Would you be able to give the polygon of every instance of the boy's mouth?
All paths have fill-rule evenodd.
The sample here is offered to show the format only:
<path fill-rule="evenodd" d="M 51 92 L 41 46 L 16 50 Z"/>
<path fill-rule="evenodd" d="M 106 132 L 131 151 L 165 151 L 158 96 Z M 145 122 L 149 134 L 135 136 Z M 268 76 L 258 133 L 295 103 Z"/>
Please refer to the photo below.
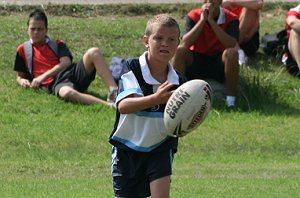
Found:
<path fill-rule="evenodd" d="M 169 53 L 169 51 L 167 50 L 160 50 L 161 53 Z"/>

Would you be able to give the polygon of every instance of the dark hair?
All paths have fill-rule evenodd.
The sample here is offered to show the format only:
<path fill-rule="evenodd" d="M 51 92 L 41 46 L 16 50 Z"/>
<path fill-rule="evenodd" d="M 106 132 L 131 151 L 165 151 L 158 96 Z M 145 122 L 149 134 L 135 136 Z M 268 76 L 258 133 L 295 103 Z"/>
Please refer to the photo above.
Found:
<path fill-rule="evenodd" d="M 149 35 L 153 33 L 152 30 L 154 24 L 163 26 L 168 27 L 173 27 L 177 28 L 178 32 L 178 38 L 180 35 L 180 29 L 179 25 L 175 19 L 173 18 L 168 14 L 160 14 L 153 16 L 147 23 L 145 31 L 145 35 L 149 36 Z"/>
<path fill-rule="evenodd" d="M 36 20 L 40 20 L 44 22 L 46 28 L 48 28 L 48 20 L 46 15 L 44 11 L 39 9 L 37 9 L 30 13 L 29 18 L 27 24 L 28 27 L 29 25 L 29 21 L 32 19 Z"/>

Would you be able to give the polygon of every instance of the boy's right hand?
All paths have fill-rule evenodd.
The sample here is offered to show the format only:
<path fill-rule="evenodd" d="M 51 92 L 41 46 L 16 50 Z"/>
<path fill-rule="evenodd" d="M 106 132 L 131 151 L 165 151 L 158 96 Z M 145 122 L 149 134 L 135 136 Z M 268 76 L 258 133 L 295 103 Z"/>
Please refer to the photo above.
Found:
<path fill-rule="evenodd" d="M 169 91 L 173 86 L 173 85 L 166 81 L 167 82 L 165 82 L 158 87 L 158 89 L 155 94 L 157 99 L 160 105 L 161 104 L 166 104 L 171 95 L 172 95 L 173 91 Z"/>

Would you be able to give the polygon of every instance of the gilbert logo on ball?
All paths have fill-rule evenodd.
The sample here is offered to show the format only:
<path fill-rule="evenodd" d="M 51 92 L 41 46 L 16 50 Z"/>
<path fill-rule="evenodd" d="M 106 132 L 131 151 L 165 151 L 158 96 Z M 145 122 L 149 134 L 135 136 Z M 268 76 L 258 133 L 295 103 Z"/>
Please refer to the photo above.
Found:
<path fill-rule="evenodd" d="M 174 136 L 182 137 L 186 135 L 198 127 L 205 119 L 210 109 L 212 100 L 212 92 L 211 88 L 207 82 L 202 80 L 192 80 L 183 84 L 177 88 L 169 99 L 166 105 L 164 113 L 164 121 L 166 129 L 169 135 Z"/>

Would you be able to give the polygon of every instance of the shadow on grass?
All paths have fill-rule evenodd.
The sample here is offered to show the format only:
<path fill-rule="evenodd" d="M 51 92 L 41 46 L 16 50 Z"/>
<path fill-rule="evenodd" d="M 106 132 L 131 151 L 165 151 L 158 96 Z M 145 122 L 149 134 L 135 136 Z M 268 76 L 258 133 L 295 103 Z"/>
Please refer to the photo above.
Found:
<path fill-rule="evenodd" d="M 300 83 L 299 79 L 289 75 L 278 57 L 267 56 L 259 51 L 256 56 L 250 59 L 246 67 L 242 68 L 237 99 L 237 111 L 247 112 L 252 111 L 256 111 L 266 115 L 270 115 L 277 114 L 279 115 L 300 116 L 300 110 L 299 106 L 300 102 Z M 216 101 L 213 107 L 219 110 L 227 110 L 224 101 Z"/>

